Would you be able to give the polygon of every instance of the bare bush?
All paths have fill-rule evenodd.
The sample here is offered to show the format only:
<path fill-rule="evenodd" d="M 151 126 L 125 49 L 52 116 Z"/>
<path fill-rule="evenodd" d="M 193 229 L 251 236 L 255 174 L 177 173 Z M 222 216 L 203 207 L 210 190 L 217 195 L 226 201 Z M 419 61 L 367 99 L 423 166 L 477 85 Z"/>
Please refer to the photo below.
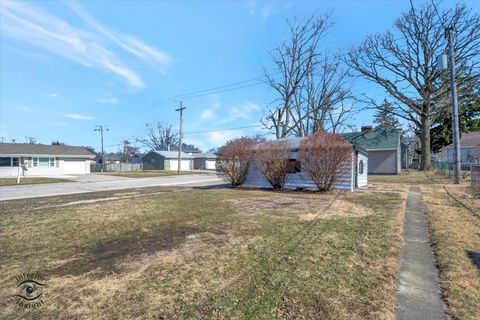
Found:
<path fill-rule="evenodd" d="M 253 158 L 253 153 L 252 146 L 258 142 L 254 139 L 246 137 L 243 137 L 235 139 L 229 141 L 219 149 L 216 166 L 219 176 L 225 181 L 230 183 L 234 186 L 239 186 L 243 184 L 247 178 L 249 166 Z"/>
<path fill-rule="evenodd" d="M 319 191 L 327 191 L 331 189 L 334 184 L 347 176 L 351 170 L 351 163 L 353 147 L 344 138 L 339 135 L 323 132 L 318 132 L 303 139 L 299 150 L 298 157 L 302 164 L 302 169 L 316 185 Z"/>
<path fill-rule="evenodd" d="M 256 151 L 255 149 L 255 161 L 261 173 L 270 184 L 274 190 L 279 190 L 283 188 L 285 183 L 287 172 L 288 174 L 289 163 L 290 145 L 287 140 L 279 140 L 277 141 L 270 141 L 262 143 Z"/>

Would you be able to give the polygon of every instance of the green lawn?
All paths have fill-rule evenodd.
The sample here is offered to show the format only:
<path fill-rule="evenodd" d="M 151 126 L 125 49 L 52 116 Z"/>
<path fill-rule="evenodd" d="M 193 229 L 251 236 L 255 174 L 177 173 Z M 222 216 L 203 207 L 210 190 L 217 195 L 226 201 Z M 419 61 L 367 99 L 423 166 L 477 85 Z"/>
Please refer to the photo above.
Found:
<path fill-rule="evenodd" d="M 155 195 L 145 196 L 152 189 L 142 189 L 142 197 L 61 207 L 38 209 L 48 203 L 58 204 L 101 197 L 100 193 L 30 200 L 0 202 L 0 239 L 0 291 L 14 294 L 14 277 L 24 272 L 37 271 L 46 278 L 44 304 L 40 309 L 26 310 L 18 307 L 9 299 L 0 299 L 0 319 L 30 318 L 69 319 L 75 318 L 98 319 L 114 318 L 120 319 L 374 319 L 392 318 L 394 313 L 402 219 L 406 195 L 405 190 L 386 192 L 365 191 L 354 193 L 345 192 L 324 194 L 295 192 L 281 193 L 228 189 L 193 190 L 159 193 L 157 187 Z"/>
<path fill-rule="evenodd" d="M 146 170 L 142 171 L 122 172 L 110 172 L 102 173 L 100 174 L 107 175 L 124 177 L 133 178 L 143 178 L 150 177 L 169 176 L 184 175 L 188 174 L 192 174 L 196 173 L 199 174 L 202 172 L 197 172 L 193 171 L 189 172 L 183 172 L 177 173 L 177 171 L 157 170 Z"/>
<path fill-rule="evenodd" d="M 71 182 L 70 180 L 64 179 L 55 178 L 35 177 L 29 177 L 25 178 L 21 178 L 20 183 L 20 184 L 24 185 L 25 184 L 37 184 L 54 183 L 67 182 Z M 17 184 L 17 179 L 15 178 L 0 178 L 0 186 L 18 185 Z"/>

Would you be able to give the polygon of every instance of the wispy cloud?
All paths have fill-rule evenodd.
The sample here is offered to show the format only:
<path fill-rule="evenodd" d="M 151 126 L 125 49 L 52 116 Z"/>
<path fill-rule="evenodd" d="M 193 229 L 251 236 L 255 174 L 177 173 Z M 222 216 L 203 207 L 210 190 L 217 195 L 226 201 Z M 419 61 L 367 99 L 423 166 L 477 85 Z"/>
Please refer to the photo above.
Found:
<path fill-rule="evenodd" d="M 48 93 L 47 96 L 55 98 L 59 97 L 59 95 L 55 93 Z"/>
<path fill-rule="evenodd" d="M 98 22 L 85 10 L 76 2 L 72 1 L 66 2 L 70 8 L 88 25 L 105 36 L 121 48 L 130 53 L 147 62 L 152 62 L 159 66 L 162 71 L 165 71 L 168 66 L 172 63 L 172 58 L 167 53 L 159 51 L 133 36 L 125 35 L 112 31 Z"/>
<path fill-rule="evenodd" d="M 92 116 L 84 115 L 76 113 L 73 113 L 69 114 L 64 114 L 62 115 L 66 118 L 77 120 L 93 120 L 94 118 Z"/>
<path fill-rule="evenodd" d="M 94 33 L 74 27 L 58 17 L 34 5 L 18 1 L 3 1 L 1 8 L 1 27 L 4 35 L 26 42 L 62 57 L 92 68 L 97 68 L 117 75 L 123 78 L 133 87 L 141 88 L 145 85 L 141 77 L 124 62 L 111 50 L 107 49 L 105 43 L 112 42 L 126 51 L 132 53 L 143 60 L 153 60 L 164 68 L 171 62 L 171 58 L 166 54 L 156 50 L 139 40 L 131 36 L 117 35 L 103 27 L 90 17 L 88 21 L 88 13 L 75 3 L 69 5 L 82 17 L 89 26 L 94 28 L 96 32 Z"/>
<path fill-rule="evenodd" d="M 107 104 L 116 104 L 120 101 L 116 98 L 110 98 L 106 99 L 96 99 L 95 101 L 100 103 Z"/>

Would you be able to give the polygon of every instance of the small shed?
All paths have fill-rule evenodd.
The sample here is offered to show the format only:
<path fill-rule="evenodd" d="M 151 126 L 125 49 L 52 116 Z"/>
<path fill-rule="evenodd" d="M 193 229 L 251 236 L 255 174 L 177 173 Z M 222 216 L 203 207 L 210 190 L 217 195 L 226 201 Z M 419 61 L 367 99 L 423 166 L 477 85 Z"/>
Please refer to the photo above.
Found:
<path fill-rule="evenodd" d="M 349 167 L 348 173 L 342 176 L 337 183 L 333 184 L 333 189 L 350 191 L 354 191 L 357 187 L 362 187 L 367 185 L 368 163 L 368 152 L 361 148 L 353 145 L 353 149 L 349 163 L 343 164 Z M 290 189 L 309 189 L 313 190 L 318 189 L 314 183 L 302 169 L 302 163 L 298 159 L 298 151 L 303 137 L 295 137 L 293 138 L 288 138 L 290 149 L 289 161 L 291 162 L 290 170 L 286 177 L 286 182 L 283 188 Z M 266 188 L 271 188 L 270 184 L 263 176 L 254 160 L 249 168 L 248 175 L 245 184 L 246 187 Z"/>
<path fill-rule="evenodd" d="M 162 151 L 152 150 L 142 157 L 143 170 L 170 170 L 174 171 L 178 170 L 178 152 L 174 151 Z M 191 171 L 193 167 L 194 156 L 190 153 L 186 153 L 182 152 L 181 156 L 181 160 L 180 171 Z"/>
<path fill-rule="evenodd" d="M 362 127 L 362 132 L 353 132 L 341 134 L 347 141 L 359 148 L 361 148 L 367 151 L 369 160 L 368 167 L 368 174 L 399 174 L 401 170 L 401 160 L 402 156 L 401 145 L 401 130 L 389 130 L 383 129 L 371 130 L 371 127 Z"/>

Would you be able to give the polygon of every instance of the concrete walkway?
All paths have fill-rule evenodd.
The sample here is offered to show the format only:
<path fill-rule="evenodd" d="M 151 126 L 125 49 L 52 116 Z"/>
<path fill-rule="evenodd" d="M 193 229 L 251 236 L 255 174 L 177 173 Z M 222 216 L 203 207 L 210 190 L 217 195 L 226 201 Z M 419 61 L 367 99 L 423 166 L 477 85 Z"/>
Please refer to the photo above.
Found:
<path fill-rule="evenodd" d="M 218 178 L 216 174 L 188 174 L 190 175 L 169 176 L 161 177 L 133 178 L 117 177 L 97 175 L 88 175 L 83 177 L 75 182 L 23 185 L 4 186 L 0 187 L 0 201 L 9 200 L 62 195 L 104 191 L 147 187 L 160 186 L 208 186 L 222 184 L 223 182 Z"/>
<path fill-rule="evenodd" d="M 415 320 L 415 319 L 430 320 L 450 319 L 446 312 L 446 305 L 441 296 L 441 292 L 438 281 L 438 271 L 436 267 L 434 255 L 429 242 L 429 237 L 423 212 L 422 207 L 421 195 L 419 187 L 413 186 L 410 190 L 407 202 L 404 226 L 404 243 L 401 250 L 400 263 L 400 281 L 397 296 L 397 302 L 396 319 Z"/>

